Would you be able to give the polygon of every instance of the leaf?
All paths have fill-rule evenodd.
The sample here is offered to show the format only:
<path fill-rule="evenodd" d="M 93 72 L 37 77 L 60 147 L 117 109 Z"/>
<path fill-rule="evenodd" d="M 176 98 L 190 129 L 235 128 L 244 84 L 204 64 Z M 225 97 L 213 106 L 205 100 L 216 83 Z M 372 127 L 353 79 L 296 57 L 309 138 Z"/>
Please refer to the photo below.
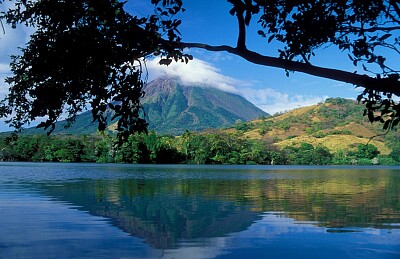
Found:
<path fill-rule="evenodd" d="M 160 65 L 167 65 L 167 66 L 171 64 L 172 60 L 170 59 L 161 59 L 159 62 Z"/>
<path fill-rule="evenodd" d="M 108 107 L 104 104 L 100 104 L 102 105 L 99 105 L 99 109 L 101 112 L 105 112 L 107 108 Z"/>
<path fill-rule="evenodd" d="M 258 35 L 259 35 L 263 37 L 266 37 L 266 33 L 265 35 L 264 31 L 260 30 L 257 31 Z"/>
<path fill-rule="evenodd" d="M 390 33 L 386 34 L 379 38 L 379 41 L 383 41 L 392 36 L 392 34 L 388 34 Z"/>
<path fill-rule="evenodd" d="M 39 123 L 36 127 L 37 128 L 41 128 L 46 127 L 46 123 L 44 122 Z"/>
<path fill-rule="evenodd" d="M 346 54 L 348 55 L 350 60 L 353 61 L 354 61 L 354 59 L 350 54 Z"/>
<path fill-rule="evenodd" d="M 391 123 L 391 120 L 388 120 L 384 123 L 383 128 L 384 130 L 388 129 Z"/>
<path fill-rule="evenodd" d="M 392 124 L 392 128 L 396 127 L 398 124 L 399 123 L 399 119 L 395 119 Z"/>
<path fill-rule="evenodd" d="M 372 111 L 369 111 L 368 114 L 368 118 L 370 122 L 373 122 L 374 120 L 374 116 Z"/>
<path fill-rule="evenodd" d="M 235 15 L 236 11 L 236 8 L 234 7 L 228 12 L 232 15 Z"/>

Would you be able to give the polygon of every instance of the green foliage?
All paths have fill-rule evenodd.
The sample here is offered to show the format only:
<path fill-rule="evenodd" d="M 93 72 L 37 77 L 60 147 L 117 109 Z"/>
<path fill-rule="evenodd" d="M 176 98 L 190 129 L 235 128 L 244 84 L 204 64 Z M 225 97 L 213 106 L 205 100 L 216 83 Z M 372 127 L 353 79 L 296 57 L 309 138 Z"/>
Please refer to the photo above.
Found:
<path fill-rule="evenodd" d="M 78 139 L 67 139 L 66 141 L 62 141 L 55 152 L 54 152 L 56 160 L 63 162 L 81 162 L 84 148 L 84 144 Z"/>
<path fill-rule="evenodd" d="M 352 135 L 352 132 L 349 130 L 332 130 L 327 134 L 332 135 Z"/>
<path fill-rule="evenodd" d="M 392 149 L 391 154 L 390 152 L 389 157 L 393 159 L 394 161 L 399 162 L 400 162 L 400 145 L 398 144 L 399 145 L 395 145 Z"/>
<path fill-rule="evenodd" d="M 167 135 L 157 135 L 154 131 L 147 134 L 133 134 L 119 147 L 116 136 L 108 135 L 103 133 L 97 136 L 71 136 L 55 135 L 51 137 L 40 135 L 28 135 L 12 138 L 3 136 L 0 142 L 0 161 L 27 161 L 82 162 L 119 163 L 146 163 L 169 164 L 173 163 L 202 164 L 244 164 L 303 165 L 327 165 L 332 164 L 343 165 L 347 164 L 370 165 L 374 164 L 389 165 L 399 164 L 400 144 L 394 147 L 392 153 L 388 156 L 381 156 L 375 146 L 358 144 L 356 151 L 342 150 L 332 153 L 324 146 L 314 146 L 308 143 L 303 143 L 298 147 L 286 147 L 281 150 L 271 143 L 261 140 L 252 140 L 243 137 L 243 133 L 228 133 L 217 131 L 198 133 L 187 131 L 181 136 L 175 137 Z"/>
<path fill-rule="evenodd" d="M 197 164 L 207 164 L 211 162 L 211 159 L 209 154 L 211 153 L 211 148 L 209 144 L 208 140 L 206 136 L 201 134 L 193 134 L 189 132 L 187 132 L 182 136 L 183 142 L 183 147 L 185 156 L 188 163 Z"/>
<path fill-rule="evenodd" d="M 356 157 L 360 159 L 372 159 L 376 157 L 380 153 L 378 149 L 374 145 L 370 144 L 367 145 L 359 144 L 357 147 Z"/>
<path fill-rule="evenodd" d="M 3 137 L 3 143 L 2 152 L 0 152 L 0 157 L 2 160 L 15 161 L 50 161 L 73 162 L 95 161 L 94 153 L 91 148 L 94 142 L 94 138 L 87 138 L 86 136 L 76 137 L 66 137 L 62 136 L 58 137 L 48 137 L 41 135 L 31 135 L 29 136 L 20 136 L 16 138 Z"/>
<path fill-rule="evenodd" d="M 183 155 L 179 152 L 175 145 L 175 138 L 172 136 L 157 136 L 156 139 L 156 145 L 151 149 L 150 150 L 153 154 L 152 158 L 153 157 L 152 161 L 155 163 L 160 164 L 172 164 L 181 163 L 183 159 Z"/>
<path fill-rule="evenodd" d="M 323 138 L 327 136 L 328 134 L 323 133 L 322 131 L 317 131 L 319 132 L 315 132 L 315 133 L 311 135 L 314 136 L 316 138 Z"/>
<path fill-rule="evenodd" d="M 310 135 L 312 135 L 318 132 L 322 129 L 322 123 L 316 123 L 312 125 L 306 129 L 306 133 Z"/>
<path fill-rule="evenodd" d="M 356 145 L 356 150 L 338 150 L 333 156 L 333 161 L 332 159 L 333 164 L 341 165 L 341 164 L 364 165 L 375 165 L 379 164 L 384 165 L 392 165 L 396 162 L 389 156 L 379 156 L 380 152 L 374 145 L 370 144 L 367 145 L 361 144 Z"/>
<path fill-rule="evenodd" d="M 250 129 L 250 125 L 248 123 L 240 121 L 237 121 L 235 125 L 234 124 L 235 129 L 242 131 L 246 131 Z"/>
<path fill-rule="evenodd" d="M 321 105 L 319 109 L 319 114 L 323 117 L 329 119 L 328 123 L 323 124 L 323 129 L 331 128 L 333 125 L 337 125 L 341 124 L 345 125 L 353 121 L 362 121 L 362 115 L 364 107 L 360 105 L 355 105 L 355 101 L 341 98 L 329 98 L 324 102 L 329 105 Z"/>
<path fill-rule="evenodd" d="M 381 156 L 379 157 L 378 158 L 379 164 L 381 165 L 385 165 L 389 166 L 398 165 L 398 161 L 389 156 L 390 157 Z"/>
<path fill-rule="evenodd" d="M 332 160 L 332 164 L 335 165 L 348 165 L 352 164 L 352 160 L 350 156 L 348 154 L 348 150 L 339 150 L 333 154 Z"/>
<path fill-rule="evenodd" d="M 332 155 L 327 148 L 319 146 L 314 149 L 314 146 L 308 143 L 302 143 L 300 147 L 296 148 L 297 147 L 287 147 L 282 150 L 287 160 L 286 162 L 287 164 L 304 165 L 327 165 L 332 163 Z"/>

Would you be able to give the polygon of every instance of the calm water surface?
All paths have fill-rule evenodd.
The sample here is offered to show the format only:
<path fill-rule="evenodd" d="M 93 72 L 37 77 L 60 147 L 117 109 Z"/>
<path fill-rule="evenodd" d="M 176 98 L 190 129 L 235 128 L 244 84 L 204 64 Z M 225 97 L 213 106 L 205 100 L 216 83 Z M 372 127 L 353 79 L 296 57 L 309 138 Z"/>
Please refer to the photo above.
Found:
<path fill-rule="evenodd" d="M 0 258 L 221 258 L 400 258 L 400 167 L 288 167 L 266 166 L 195 166 L 67 164 L 15 163 L 0 163 Z"/>

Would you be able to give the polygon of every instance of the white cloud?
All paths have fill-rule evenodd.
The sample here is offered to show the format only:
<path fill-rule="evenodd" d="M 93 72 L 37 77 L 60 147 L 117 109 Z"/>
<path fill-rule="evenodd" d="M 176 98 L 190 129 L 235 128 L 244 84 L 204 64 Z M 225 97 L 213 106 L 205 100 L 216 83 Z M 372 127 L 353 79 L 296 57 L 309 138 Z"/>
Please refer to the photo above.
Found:
<path fill-rule="evenodd" d="M 189 85 L 193 85 L 205 87 L 213 87 L 225 91 L 235 93 L 239 93 L 235 85 L 241 84 L 241 81 L 224 75 L 220 73 L 220 72 L 216 67 L 209 63 L 198 59 L 194 59 L 190 61 L 186 64 L 181 62 L 173 62 L 168 66 L 163 65 L 159 65 L 159 59 L 152 59 L 147 62 L 147 68 L 148 68 L 150 77 L 154 79 L 155 78 L 161 76 L 167 76 L 177 78 L 181 81 L 182 84 Z"/>
<path fill-rule="evenodd" d="M 0 63 L 9 63 L 10 59 L 10 55 L 14 55 L 19 53 L 18 47 L 22 47 L 24 46 L 33 30 L 32 28 L 26 27 L 21 26 L 13 30 L 9 25 L 4 25 L 5 29 L 5 35 L 0 31 L 0 46 L 1 44 L 0 53 Z"/>
<path fill-rule="evenodd" d="M 271 88 L 258 89 L 246 88 L 241 90 L 241 94 L 248 100 L 263 110 L 271 114 L 274 114 L 278 112 L 282 112 L 305 106 L 313 105 L 326 100 L 328 96 L 299 95 L 290 95 L 287 93 L 283 93 Z"/>
<path fill-rule="evenodd" d="M 5 32 L 4 35 L 2 29 L 0 29 L 0 101 L 4 98 L 8 92 L 9 86 L 4 82 L 5 78 L 11 74 L 9 65 L 11 60 L 11 55 L 16 55 L 20 53 L 19 47 L 23 47 L 28 40 L 34 29 L 28 27 L 20 26 L 13 30 L 9 25 L 3 23 Z M 4 123 L 4 118 L 0 120 L 0 132 L 14 130 Z M 11 2 L 4 2 L 2 7 L 6 9 L 11 6 Z"/>
<path fill-rule="evenodd" d="M 6 94 L 8 91 L 9 86 L 5 83 L 5 77 L 10 74 L 10 69 L 9 64 L 0 63 L 0 99 L 4 99 L 3 98 Z"/>
<path fill-rule="evenodd" d="M 173 62 L 168 66 L 158 64 L 159 59 L 152 59 L 147 62 L 147 67 L 149 71 L 150 80 L 160 76 L 167 76 L 177 78 L 184 84 L 189 85 L 193 85 L 205 87 L 213 87 L 221 90 L 235 93 L 241 95 L 258 107 L 267 112 L 272 114 L 318 103 L 323 101 L 329 96 L 297 95 L 291 95 L 287 93 L 280 92 L 272 88 L 254 89 L 254 82 L 250 81 L 244 81 L 223 75 L 220 70 L 210 63 L 197 59 L 191 61 L 187 64 L 180 62 Z"/>
<path fill-rule="evenodd" d="M 11 55 L 16 55 L 20 53 L 19 47 L 23 47 L 28 40 L 34 29 L 28 27 L 20 26 L 13 30 L 9 25 L 3 23 L 5 32 L 4 35 L 1 28 L 0 31 L 0 100 L 8 91 L 8 85 L 4 81 L 6 76 L 10 75 L 10 67 Z M 3 4 L 6 9 L 11 6 L 11 3 L 5 2 Z"/>
<path fill-rule="evenodd" d="M 315 97 L 311 97 L 303 96 L 300 98 L 296 98 L 292 99 L 288 102 L 278 102 L 271 104 L 263 104 L 257 105 L 258 107 L 267 112 L 270 114 L 274 114 L 279 112 L 283 112 L 291 110 L 298 108 L 317 104 L 318 103 L 324 102 L 328 97 L 329 96 Z"/>

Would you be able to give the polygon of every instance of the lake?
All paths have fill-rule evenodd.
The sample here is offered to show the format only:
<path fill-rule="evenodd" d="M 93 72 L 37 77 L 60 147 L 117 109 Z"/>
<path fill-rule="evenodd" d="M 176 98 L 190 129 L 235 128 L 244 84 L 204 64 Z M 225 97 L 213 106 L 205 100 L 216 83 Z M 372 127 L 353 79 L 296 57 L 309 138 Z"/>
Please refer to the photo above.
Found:
<path fill-rule="evenodd" d="M 284 166 L 220 166 L 154 165 L 84 164 L 42 163 L 0 163 L 0 258 L 215 258 L 400 258 L 400 167 L 306 167 Z"/>

